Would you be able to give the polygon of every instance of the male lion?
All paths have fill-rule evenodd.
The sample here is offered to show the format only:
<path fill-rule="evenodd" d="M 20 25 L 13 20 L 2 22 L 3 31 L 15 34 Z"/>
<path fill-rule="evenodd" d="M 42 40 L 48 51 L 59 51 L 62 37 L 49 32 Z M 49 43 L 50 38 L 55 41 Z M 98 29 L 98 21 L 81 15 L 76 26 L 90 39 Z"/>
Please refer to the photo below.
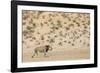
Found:
<path fill-rule="evenodd" d="M 32 57 L 32 58 L 36 55 L 38 55 L 38 53 L 43 53 L 45 57 L 46 55 L 47 57 L 47 52 L 50 51 L 52 51 L 52 47 L 48 46 L 50 45 L 44 45 L 46 46 L 41 46 L 34 49 L 34 53 Z"/>

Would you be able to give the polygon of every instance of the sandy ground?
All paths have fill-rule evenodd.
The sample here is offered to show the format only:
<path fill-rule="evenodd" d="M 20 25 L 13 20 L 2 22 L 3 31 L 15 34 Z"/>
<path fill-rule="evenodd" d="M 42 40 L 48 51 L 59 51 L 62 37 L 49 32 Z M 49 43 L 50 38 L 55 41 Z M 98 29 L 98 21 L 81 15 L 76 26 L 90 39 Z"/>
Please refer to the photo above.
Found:
<path fill-rule="evenodd" d="M 74 60 L 85 59 L 89 59 L 90 57 L 90 50 L 88 49 L 69 49 L 65 50 L 62 51 L 60 50 L 55 50 L 49 51 L 47 55 L 49 56 L 46 57 L 42 54 L 44 53 L 39 53 L 39 55 L 34 57 L 33 59 L 32 57 L 32 53 L 33 55 L 32 51 L 29 51 L 25 52 L 24 50 L 23 57 L 23 62 L 33 62 L 46 61 L 51 61 L 64 60 Z"/>
<path fill-rule="evenodd" d="M 75 13 L 65 12 L 67 13 L 61 12 L 57 12 L 37 11 L 23 11 L 23 53 L 22 58 L 23 56 L 23 62 L 47 61 L 65 60 L 74 60 L 85 59 L 89 59 L 90 55 L 90 22 L 90 14 L 86 13 Z M 33 59 L 32 56 L 34 52 L 34 48 L 41 46 L 42 44 L 42 46 L 49 45 L 54 48 L 53 49 L 53 50 L 48 52 L 47 57 L 45 57 L 42 53 L 37 56 L 36 55 Z M 83 48 L 80 48 L 81 47 Z"/>

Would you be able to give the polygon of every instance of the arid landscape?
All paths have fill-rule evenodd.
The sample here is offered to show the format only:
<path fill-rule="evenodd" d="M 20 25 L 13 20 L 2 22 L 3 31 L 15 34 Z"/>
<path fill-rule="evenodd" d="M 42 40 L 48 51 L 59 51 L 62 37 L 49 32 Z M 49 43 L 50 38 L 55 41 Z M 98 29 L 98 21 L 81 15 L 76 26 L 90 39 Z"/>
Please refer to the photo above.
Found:
<path fill-rule="evenodd" d="M 61 51 L 59 50 L 58 52 L 58 48 L 57 50 L 52 51 L 47 54 L 47 57 L 44 56 L 43 53 L 39 53 L 39 55 L 34 57 L 33 59 L 32 56 L 33 52 L 32 51 L 34 50 L 24 53 L 23 60 L 23 62 L 35 62 L 39 61 L 37 62 L 42 61 L 52 61 L 65 60 L 77 60 L 84 59 L 82 60 L 87 59 L 91 58 L 90 57 L 90 50 L 88 49 L 81 49 L 83 50 L 79 49 L 72 49 L 64 50 L 63 48 L 63 52 L 61 49 Z"/>
<path fill-rule="evenodd" d="M 90 57 L 90 14 L 88 13 L 80 13 L 74 12 L 76 13 L 70 12 L 57 12 L 41 11 L 23 10 L 22 13 L 22 24 L 23 28 L 22 32 L 23 36 L 22 39 L 23 37 L 22 44 L 23 42 L 22 55 L 22 61 L 25 62 L 32 62 L 45 61 L 49 61 L 66 60 L 74 60 L 85 59 L 89 59 Z M 53 48 L 51 49 L 53 50 L 45 49 L 47 48 L 42 48 L 40 46 L 45 46 L 48 45 Z M 39 47 L 40 47 L 38 50 L 36 50 L 38 46 Z M 37 53 L 36 54 L 36 55 L 33 54 Z M 43 55 L 46 54 L 46 56 Z M 34 57 L 31 56 L 35 55 L 34 56 Z"/>

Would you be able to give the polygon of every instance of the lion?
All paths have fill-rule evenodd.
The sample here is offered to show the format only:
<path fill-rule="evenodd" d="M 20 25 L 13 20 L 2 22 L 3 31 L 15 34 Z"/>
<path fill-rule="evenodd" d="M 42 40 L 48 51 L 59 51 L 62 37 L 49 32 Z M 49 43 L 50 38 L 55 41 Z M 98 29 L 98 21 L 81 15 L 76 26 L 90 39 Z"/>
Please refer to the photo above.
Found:
<path fill-rule="evenodd" d="M 38 55 L 38 53 L 43 53 L 45 57 L 46 56 L 47 56 L 48 51 L 52 51 L 53 48 L 51 46 L 47 45 L 43 46 L 41 46 L 34 49 L 34 55 L 33 53 L 32 58 L 36 55 Z"/>

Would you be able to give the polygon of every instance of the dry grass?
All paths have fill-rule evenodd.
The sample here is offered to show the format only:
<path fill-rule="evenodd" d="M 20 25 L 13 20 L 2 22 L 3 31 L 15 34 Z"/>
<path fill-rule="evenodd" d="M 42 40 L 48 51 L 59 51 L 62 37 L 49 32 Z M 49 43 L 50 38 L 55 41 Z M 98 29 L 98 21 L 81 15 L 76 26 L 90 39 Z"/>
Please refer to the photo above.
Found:
<path fill-rule="evenodd" d="M 23 29 L 23 36 L 22 34 L 23 42 L 23 53 L 22 58 L 23 56 L 23 62 L 27 62 L 44 61 L 48 61 L 65 60 L 72 60 L 85 59 L 89 59 L 90 57 L 90 14 L 86 13 L 81 13 L 73 12 L 75 13 L 69 12 L 56 12 L 42 11 L 38 11 L 30 10 L 32 11 L 23 10 Z M 43 54 L 39 54 L 39 55 L 32 58 L 32 56 L 34 52 L 34 48 L 41 46 L 45 46 L 46 45 L 50 45 L 55 50 L 48 52 L 48 56 L 46 57 L 45 58 Z M 81 47 L 83 48 L 80 48 Z"/>

